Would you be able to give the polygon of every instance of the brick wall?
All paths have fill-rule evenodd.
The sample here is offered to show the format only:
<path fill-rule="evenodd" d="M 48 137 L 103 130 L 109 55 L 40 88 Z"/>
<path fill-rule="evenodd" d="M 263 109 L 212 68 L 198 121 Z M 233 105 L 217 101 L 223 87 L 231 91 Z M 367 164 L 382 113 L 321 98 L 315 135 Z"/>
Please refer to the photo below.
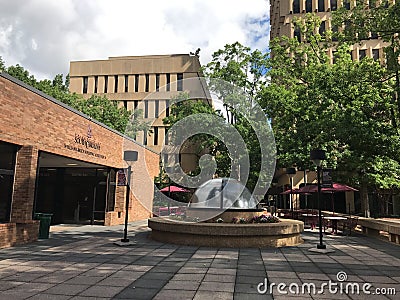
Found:
<path fill-rule="evenodd" d="M 136 182 L 131 188 L 133 189 L 129 221 L 148 218 L 151 214 L 152 203 L 154 190 L 153 179 L 158 173 L 159 155 L 97 123 L 58 103 L 51 98 L 5 75 L 0 75 L 0 140 L 21 146 L 17 154 L 10 224 L 1 224 L 0 233 L 0 247 L 17 243 L 37 239 L 37 223 L 31 223 L 34 200 L 38 153 L 42 151 L 100 165 L 119 169 L 127 167 L 123 157 L 124 150 L 137 150 L 140 158 L 132 164 L 132 182 Z M 106 213 L 106 225 L 122 224 L 124 220 L 125 196 L 125 187 L 117 187 L 114 211 Z M 92 136 L 92 141 L 100 145 L 100 149 L 87 148 L 83 145 L 76 142 L 76 135 L 86 136 L 90 126 Z"/>
<path fill-rule="evenodd" d="M 21 221 L 32 220 L 33 204 L 34 203 L 36 175 L 38 158 L 38 151 L 36 147 L 30 146 L 24 146 L 17 152 L 16 165 L 16 169 L 15 173 L 13 197 L 11 212 L 11 222 L 16 222 Z"/>
<path fill-rule="evenodd" d="M 3 248 L 21 244 L 32 242 L 37 240 L 38 236 L 39 222 L 35 220 L 31 220 L 33 221 L 29 221 L 22 223 L 12 223 L 0 224 L 0 248 Z"/>

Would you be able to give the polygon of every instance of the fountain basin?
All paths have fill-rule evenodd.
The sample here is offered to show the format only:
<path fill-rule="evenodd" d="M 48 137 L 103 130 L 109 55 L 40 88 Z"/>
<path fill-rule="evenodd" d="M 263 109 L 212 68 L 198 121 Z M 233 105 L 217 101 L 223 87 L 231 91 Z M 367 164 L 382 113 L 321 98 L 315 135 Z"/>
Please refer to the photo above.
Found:
<path fill-rule="evenodd" d="M 304 229 L 304 223 L 296 220 L 284 220 L 278 223 L 235 224 L 229 223 L 191 223 L 177 222 L 162 218 L 155 217 L 148 220 L 148 225 L 152 230 L 150 237 L 157 241 L 175 244 L 195 246 L 238 248 L 261 247 L 275 247 L 292 246 L 297 245 L 303 242 L 301 235 Z"/>

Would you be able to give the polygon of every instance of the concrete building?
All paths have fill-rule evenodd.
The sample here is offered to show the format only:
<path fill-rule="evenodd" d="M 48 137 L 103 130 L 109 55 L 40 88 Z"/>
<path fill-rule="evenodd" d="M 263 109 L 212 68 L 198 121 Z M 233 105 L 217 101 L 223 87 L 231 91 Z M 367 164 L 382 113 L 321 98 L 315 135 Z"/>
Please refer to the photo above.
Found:
<path fill-rule="evenodd" d="M 92 223 L 108 225 L 123 224 L 126 210 L 125 203 L 127 189 L 123 179 L 124 169 L 128 167 L 122 156 L 125 150 L 133 150 L 138 152 L 138 160 L 132 163 L 132 170 L 129 215 L 129 221 L 145 219 L 151 216 L 154 188 L 153 179 L 158 173 L 159 155 L 134 141 L 39 91 L 6 74 L 0 74 L 0 248 L 32 241 L 38 239 L 38 221 L 32 219 L 35 213 L 52 213 L 52 223 Z"/>
<path fill-rule="evenodd" d="M 197 94 L 204 98 L 205 90 L 201 81 L 189 80 L 187 79 L 200 77 L 200 63 L 197 55 L 178 54 L 172 55 L 129 56 L 119 57 L 111 57 L 106 60 L 80 61 L 71 61 L 70 66 L 70 91 L 80 94 L 87 98 L 95 94 L 104 95 L 111 101 L 117 101 L 119 106 L 124 106 L 129 110 L 142 109 L 144 121 L 151 122 L 151 132 L 142 132 L 137 135 L 136 140 L 157 152 L 161 152 L 167 131 L 162 119 L 169 115 L 169 104 L 171 98 L 184 91 Z M 197 159 L 189 147 L 182 151 L 176 159 L 180 161 L 183 169 L 193 169 L 197 163 Z"/>
<path fill-rule="evenodd" d="M 271 39 L 282 36 L 287 36 L 292 38 L 297 37 L 301 42 L 301 33 L 293 27 L 292 21 L 294 17 L 299 18 L 303 16 L 307 13 L 315 13 L 321 20 L 320 32 L 324 32 L 326 30 L 330 30 L 334 31 L 339 29 L 333 27 L 331 20 L 331 12 L 336 10 L 340 7 L 344 6 L 349 9 L 350 9 L 356 5 L 356 0 L 271 0 L 270 5 L 270 9 Z M 361 42 L 361 44 L 356 44 L 351 46 L 351 54 L 353 60 L 359 60 L 367 56 L 384 63 L 385 57 L 383 49 L 386 45 L 375 33 L 371 32 Z M 329 53 L 333 63 L 333 56 L 335 49 L 330 49 Z"/>

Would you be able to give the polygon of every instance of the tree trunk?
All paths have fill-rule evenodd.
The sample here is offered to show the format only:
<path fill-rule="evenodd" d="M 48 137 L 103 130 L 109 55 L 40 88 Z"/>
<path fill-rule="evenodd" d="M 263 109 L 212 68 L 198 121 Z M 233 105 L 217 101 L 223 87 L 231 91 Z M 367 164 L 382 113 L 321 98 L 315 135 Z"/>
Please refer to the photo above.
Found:
<path fill-rule="evenodd" d="M 361 204 L 361 210 L 364 216 L 365 217 L 369 218 L 370 216 L 369 198 L 368 195 L 368 187 L 366 183 L 362 183 L 360 190 Z"/>

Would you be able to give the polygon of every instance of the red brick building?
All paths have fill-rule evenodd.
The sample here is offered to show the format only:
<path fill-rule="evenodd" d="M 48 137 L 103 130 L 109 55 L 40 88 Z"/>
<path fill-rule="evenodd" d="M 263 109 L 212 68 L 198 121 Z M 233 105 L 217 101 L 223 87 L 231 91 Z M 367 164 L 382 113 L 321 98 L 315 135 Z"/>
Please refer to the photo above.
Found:
<path fill-rule="evenodd" d="M 0 248 L 36 240 L 38 235 L 38 222 L 32 218 L 35 213 L 53 213 L 52 223 L 74 223 L 115 225 L 124 223 L 126 187 L 123 183 L 122 170 L 128 167 L 123 158 L 123 151 L 128 150 L 138 151 L 138 160 L 131 163 L 132 168 L 129 221 L 144 219 L 151 216 L 152 204 L 154 190 L 153 179 L 159 172 L 159 155 L 134 141 L 39 91 L 5 74 L 0 74 Z"/>

